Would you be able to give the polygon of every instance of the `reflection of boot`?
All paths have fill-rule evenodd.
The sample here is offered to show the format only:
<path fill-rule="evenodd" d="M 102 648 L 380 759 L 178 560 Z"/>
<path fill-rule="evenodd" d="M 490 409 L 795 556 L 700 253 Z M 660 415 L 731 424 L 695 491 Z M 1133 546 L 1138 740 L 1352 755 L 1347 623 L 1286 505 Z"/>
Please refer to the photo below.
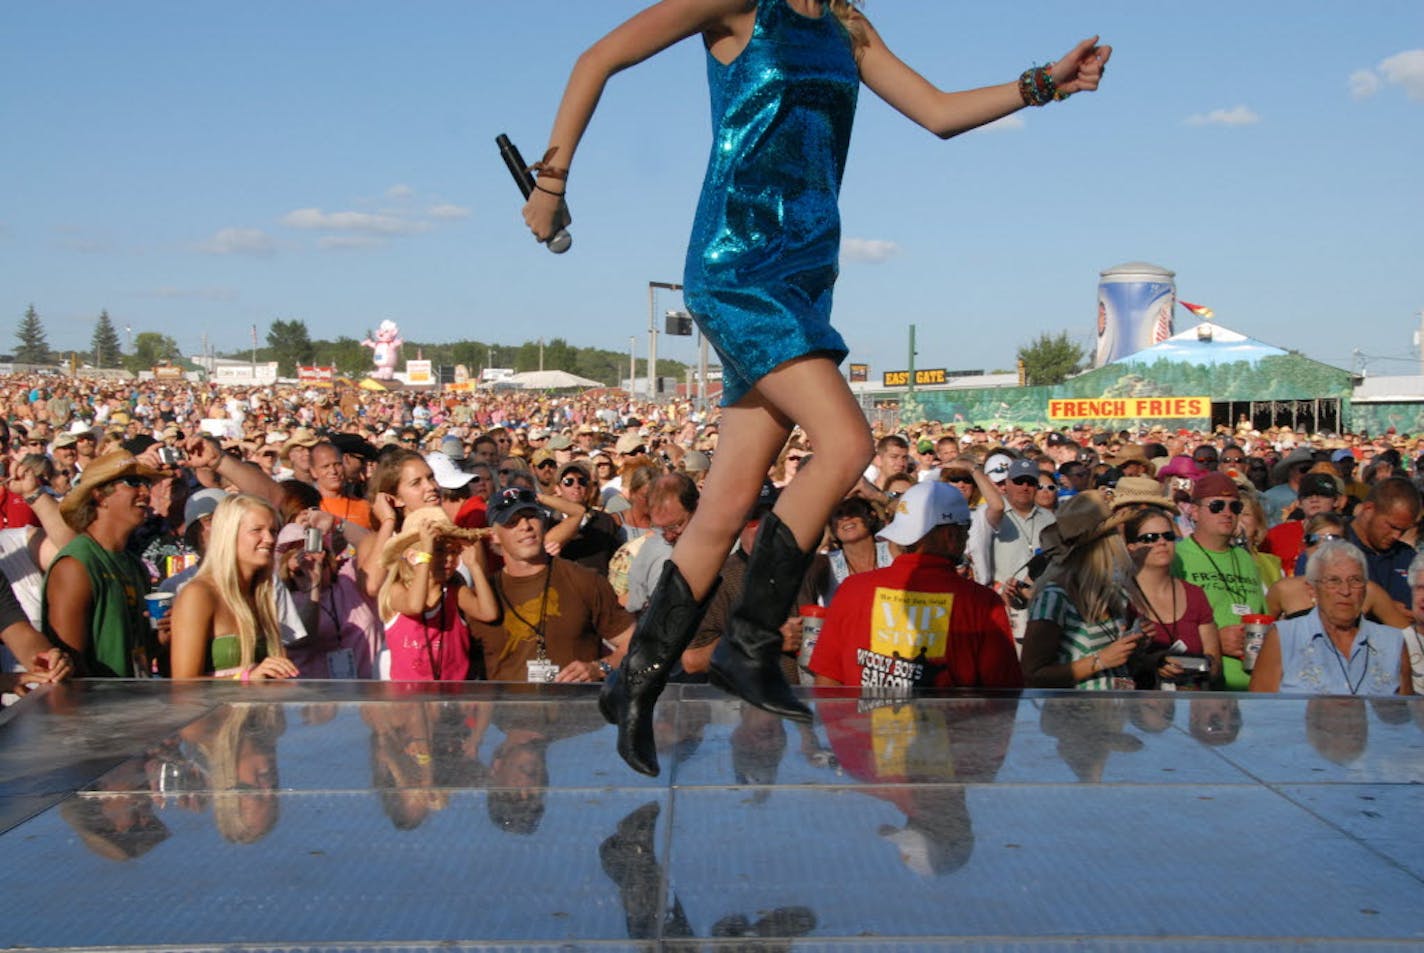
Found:
<path fill-rule="evenodd" d="M 772 512 L 763 517 L 744 573 L 743 591 L 711 658 L 710 679 L 713 684 L 769 712 L 808 723 L 812 721 L 811 711 L 792 693 L 781 667 L 783 637 L 781 632 L 814 554 L 801 551 L 792 531 Z"/>
<path fill-rule="evenodd" d="M 618 726 L 618 754 L 635 770 L 650 776 L 658 776 L 659 770 L 652 720 L 654 706 L 667 681 L 670 671 L 692 639 L 718 583 L 714 584 L 699 604 L 677 566 L 669 559 L 664 565 L 661 577 L 636 627 L 628 653 L 619 669 L 607 677 L 599 698 L 600 710 L 608 721 Z"/>
<path fill-rule="evenodd" d="M 813 911 L 806 907 L 777 907 L 753 924 L 742 914 L 728 915 L 717 921 L 710 930 L 713 938 L 736 938 L 748 940 L 740 944 L 720 945 L 716 948 L 723 953 L 771 953 L 792 948 L 789 942 L 770 942 L 774 940 L 787 940 L 808 934 L 818 923 Z"/>
<path fill-rule="evenodd" d="M 619 888 L 630 939 L 651 939 L 659 937 L 656 928 L 662 914 L 660 895 L 662 872 L 657 862 L 654 849 L 654 835 L 660 808 L 658 802 L 648 802 L 621 820 L 615 833 L 603 841 L 599 852 L 603 870 Z M 679 903 L 674 899 L 673 906 L 664 925 L 662 936 L 670 938 L 686 938 L 692 933 Z"/>

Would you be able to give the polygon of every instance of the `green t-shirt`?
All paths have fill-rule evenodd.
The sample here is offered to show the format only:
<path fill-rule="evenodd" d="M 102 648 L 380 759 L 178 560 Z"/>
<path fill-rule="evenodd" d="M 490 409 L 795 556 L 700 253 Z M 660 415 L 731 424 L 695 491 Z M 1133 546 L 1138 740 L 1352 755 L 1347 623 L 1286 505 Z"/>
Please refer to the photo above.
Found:
<path fill-rule="evenodd" d="M 82 656 L 82 674 L 88 677 L 133 677 L 133 651 L 148 641 L 150 630 L 142 599 L 150 586 L 147 574 L 137 559 L 125 552 L 110 552 L 85 533 L 80 533 L 60 551 L 45 577 L 41 613 L 41 626 L 44 634 L 58 645 L 61 641 L 50 625 L 46 612 L 53 567 L 66 558 L 76 559 L 87 571 L 92 593 L 89 640 Z M 57 593 L 58 598 L 64 598 L 66 593 Z"/>
<path fill-rule="evenodd" d="M 1173 575 L 1201 587 L 1205 592 L 1213 611 L 1214 620 L 1218 628 L 1240 624 L 1243 613 L 1266 613 L 1265 591 L 1257 564 L 1250 554 L 1241 547 L 1233 546 L 1223 551 L 1206 549 L 1191 536 L 1178 543 L 1172 567 Z M 1223 657 L 1222 671 L 1226 690 L 1246 691 L 1250 676 L 1243 670 L 1239 658 Z"/>

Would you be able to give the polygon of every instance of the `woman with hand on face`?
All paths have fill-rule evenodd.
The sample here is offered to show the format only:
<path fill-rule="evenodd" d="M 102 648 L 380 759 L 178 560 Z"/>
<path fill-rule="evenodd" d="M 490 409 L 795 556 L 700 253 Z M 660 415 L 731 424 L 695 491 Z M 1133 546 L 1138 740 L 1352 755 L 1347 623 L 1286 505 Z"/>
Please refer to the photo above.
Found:
<path fill-rule="evenodd" d="M 377 598 L 386 579 L 387 569 L 382 556 L 389 541 L 402 532 L 406 514 L 422 508 L 440 505 L 440 490 L 430 466 L 421 455 L 413 451 L 399 450 L 382 454 L 370 481 L 369 497 L 375 531 L 358 542 L 356 556 L 358 575 L 365 593 L 372 599 Z"/>
<path fill-rule="evenodd" d="M 278 518 L 275 510 L 263 500 L 243 494 L 225 498 L 214 511 L 208 550 L 196 575 L 175 599 L 172 611 L 171 672 L 173 678 L 230 677 L 242 681 L 292 678 L 298 674 L 295 664 L 287 658 L 281 641 L 276 592 L 274 556 Z"/>

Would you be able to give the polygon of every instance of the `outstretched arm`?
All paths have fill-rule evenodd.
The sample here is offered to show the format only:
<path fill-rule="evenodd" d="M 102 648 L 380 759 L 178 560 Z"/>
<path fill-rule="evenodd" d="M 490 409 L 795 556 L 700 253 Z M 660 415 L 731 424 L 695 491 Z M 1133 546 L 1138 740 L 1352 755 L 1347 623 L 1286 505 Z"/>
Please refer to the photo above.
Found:
<path fill-rule="evenodd" d="M 896 57 L 867 21 L 865 25 L 868 41 L 860 57 L 860 71 L 863 82 L 897 111 L 942 138 L 948 138 L 979 127 L 1016 112 L 1025 106 L 1017 81 L 965 91 L 947 92 L 939 89 Z M 1097 89 L 1105 66 L 1111 54 L 1111 47 L 1097 45 L 1097 36 L 1082 41 L 1054 64 L 1050 71 L 1059 92 L 1066 95 Z"/>
<path fill-rule="evenodd" d="M 660 0 L 614 29 L 582 54 L 574 65 L 555 119 L 546 155 L 550 166 L 567 171 L 609 77 L 648 58 L 689 36 L 706 31 L 711 35 L 725 30 L 736 14 L 745 14 L 751 5 L 748 0 Z M 539 240 L 548 240 L 562 221 L 562 180 L 546 174 L 524 207 L 524 219 Z"/>

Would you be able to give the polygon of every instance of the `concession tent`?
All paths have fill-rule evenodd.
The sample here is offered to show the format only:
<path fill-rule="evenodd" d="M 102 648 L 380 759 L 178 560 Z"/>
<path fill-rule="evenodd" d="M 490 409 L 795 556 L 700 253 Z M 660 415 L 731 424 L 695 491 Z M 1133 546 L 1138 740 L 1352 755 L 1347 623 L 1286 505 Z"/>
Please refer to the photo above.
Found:
<path fill-rule="evenodd" d="M 1353 379 L 1349 372 L 1263 342 L 1211 322 L 1202 322 L 1157 344 L 1053 386 L 969 389 L 915 390 L 915 407 L 901 407 L 901 417 L 1000 427 L 1061 428 L 1082 424 L 1097 428 L 1128 429 L 1154 425 L 1202 430 L 1221 425 L 1233 427 L 1245 421 L 1256 429 L 1286 424 L 1312 431 L 1338 431 L 1348 426 Z"/>
<path fill-rule="evenodd" d="M 602 382 L 586 378 L 561 370 L 547 370 L 518 373 L 503 379 L 500 383 L 505 386 L 514 385 L 526 390 L 560 390 L 597 388 L 604 386 Z"/>

